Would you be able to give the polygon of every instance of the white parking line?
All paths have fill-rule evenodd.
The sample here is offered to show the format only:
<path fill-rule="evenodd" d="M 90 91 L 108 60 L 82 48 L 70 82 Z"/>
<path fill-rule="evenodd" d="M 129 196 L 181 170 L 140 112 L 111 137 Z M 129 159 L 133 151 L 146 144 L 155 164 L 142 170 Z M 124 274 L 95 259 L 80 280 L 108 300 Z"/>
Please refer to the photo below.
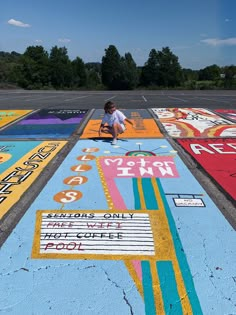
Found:
<path fill-rule="evenodd" d="M 179 100 L 183 102 L 188 102 L 188 101 L 183 99 L 174 97 L 168 96 L 168 98 Z"/>
<path fill-rule="evenodd" d="M 58 97 L 58 95 L 54 96 L 56 95 L 52 96 L 42 97 L 36 98 L 26 99 L 23 101 L 33 101 L 36 100 L 34 101 L 45 99 Z"/>
<path fill-rule="evenodd" d="M 64 100 L 64 102 L 67 102 L 72 101 L 77 99 L 89 97 L 91 95 L 87 95 L 85 96 L 81 96 L 69 99 Z"/>
<path fill-rule="evenodd" d="M 107 101 L 108 101 L 116 97 L 117 96 L 113 96 L 107 99 L 104 100 Z"/>
<path fill-rule="evenodd" d="M 145 102 L 147 102 L 147 100 L 143 95 L 142 97 Z"/>
<path fill-rule="evenodd" d="M 217 99 L 218 100 L 212 99 L 211 99 L 200 97 L 196 97 L 196 98 L 204 100 L 210 100 L 208 101 L 218 102 L 227 103 L 227 104 L 231 102 L 228 101 L 224 101 Z"/>

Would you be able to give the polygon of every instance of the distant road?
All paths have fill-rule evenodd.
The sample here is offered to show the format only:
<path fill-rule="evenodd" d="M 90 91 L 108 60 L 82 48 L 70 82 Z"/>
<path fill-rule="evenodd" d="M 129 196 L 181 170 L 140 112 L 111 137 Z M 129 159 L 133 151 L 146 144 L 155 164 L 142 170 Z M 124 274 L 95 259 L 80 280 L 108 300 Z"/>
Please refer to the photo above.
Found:
<path fill-rule="evenodd" d="M 199 91 L 157 90 L 148 91 L 144 90 L 132 91 L 36 91 L 14 90 L 0 90 L 0 109 L 28 109 L 51 108 L 75 108 L 82 109 L 103 108 L 104 103 L 109 100 L 114 101 L 117 105 L 117 107 L 130 109 L 141 108 L 164 107 L 202 107 L 212 109 L 220 108 L 229 109 L 236 109 L 236 91 Z"/>

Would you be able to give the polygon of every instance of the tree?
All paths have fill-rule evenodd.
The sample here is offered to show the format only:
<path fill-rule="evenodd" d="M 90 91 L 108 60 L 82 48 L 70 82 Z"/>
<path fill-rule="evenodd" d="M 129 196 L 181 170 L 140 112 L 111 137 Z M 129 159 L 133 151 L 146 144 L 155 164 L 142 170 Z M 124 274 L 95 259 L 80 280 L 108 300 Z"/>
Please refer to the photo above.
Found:
<path fill-rule="evenodd" d="M 71 64 L 72 64 L 73 82 L 72 81 L 73 86 L 78 87 L 86 86 L 87 79 L 86 72 L 86 68 L 84 63 L 82 59 L 78 57 L 74 60 L 73 60 Z"/>
<path fill-rule="evenodd" d="M 49 79 L 49 63 L 48 54 L 42 46 L 29 46 L 24 53 L 20 58 L 20 66 L 18 70 L 19 82 L 20 86 L 27 88 L 39 88 L 48 85 Z"/>
<path fill-rule="evenodd" d="M 159 65 L 158 58 L 158 54 L 156 50 L 154 49 L 152 49 L 149 54 L 149 57 L 147 61 L 144 65 L 142 69 L 140 80 L 141 85 L 145 86 L 156 85 L 157 85 L 158 81 L 158 74 L 159 68 L 158 70 Z"/>
<path fill-rule="evenodd" d="M 224 67 L 225 78 L 224 81 L 224 87 L 226 88 L 233 89 L 231 88 L 236 88 L 236 66 L 232 65 L 230 66 L 228 66 Z"/>
<path fill-rule="evenodd" d="M 58 48 L 57 46 L 53 46 L 51 50 L 49 58 L 50 68 L 50 77 L 51 83 L 54 88 L 59 89 L 57 88 L 71 87 L 72 81 L 72 69 L 71 62 L 69 58 L 67 52 L 67 48 L 63 47 Z"/>
<path fill-rule="evenodd" d="M 110 45 L 106 50 L 105 48 L 105 56 L 102 57 L 101 74 L 102 72 L 102 83 L 109 89 L 118 89 L 120 88 L 120 84 L 121 64 L 121 58 L 119 53 L 117 49 L 114 45 Z"/>
<path fill-rule="evenodd" d="M 159 86 L 170 87 L 175 87 L 180 85 L 183 79 L 181 66 L 180 65 L 178 61 L 178 57 L 172 53 L 169 47 L 165 47 L 160 51 L 158 53 L 158 65 L 157 82 Z"/>
<path fill-rule="evenodd" d="M 90 62 L 85 64 L 87 75 L 87 87 L 90 88 L 100 88 L 102 87 L 101 74 L 101 63 L 97 62 Z"/>
<path fill-rule="evenodd" d="M 165 87 L 172 87 L 179 86 L 183 80 L 181 67 L 178 61 L 178 57 L 173 54 L 168 47 L 164 47 L 161 51 L 157 51 L 153 48 L 150 52 L 148 60 L 145 64 L 142 70 L 141 77 L 141 84 L 145 86 L 155 85 Z"/>
<path fill-rule="evenodd" d="M 124 57 L 121 58 L 121 65 L 120 84 L 120 88 L 123 89 L 129 90 L 133 89 L 137 86 L 138 82 L 138 74 L 136 64 L 133 59 L 131 54 L 130 53 L 126 53 Z"/>
<path fill-rule="evenodd" d="M 95 89 L 99 87 L 101 87 L 101 78 L 98 72 L 97 72 L 93 69 L 89 69 L 91 70 L 87 70 L 87 87 L 90 88 L 95 88 Z"/>
<path fill-rule="evenodd" d="M 215 81 L 219 79 L 220 79 L 221 70 L 220 67 L 215 64 L 213 64 L 213 65 L 205 67 L 204 69 L 200 69 L 199 74 L 199 80 L 201 81 L 206 80 Z"/>
<path fill-rule="evenodd" d="M 182 70 L 183 76 L 183 80 L 186 81 L 197 81 L 199 77 L 199 72 L 198 70 L 194 70 L 186 68 L 185 68 L 183 69 Z"/>

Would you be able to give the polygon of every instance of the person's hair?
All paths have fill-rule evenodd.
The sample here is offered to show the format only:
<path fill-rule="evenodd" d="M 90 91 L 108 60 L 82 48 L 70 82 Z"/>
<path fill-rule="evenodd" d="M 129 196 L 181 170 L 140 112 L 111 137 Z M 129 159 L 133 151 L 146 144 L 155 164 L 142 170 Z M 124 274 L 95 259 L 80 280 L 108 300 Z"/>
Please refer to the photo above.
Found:
<path fill-rule="evenodd" d="M 111 101 L 109 101 L 105 103 L 104 108 L 105 113 L 106 113 L 111 109 L 115 107 L 115 103 Z"/>

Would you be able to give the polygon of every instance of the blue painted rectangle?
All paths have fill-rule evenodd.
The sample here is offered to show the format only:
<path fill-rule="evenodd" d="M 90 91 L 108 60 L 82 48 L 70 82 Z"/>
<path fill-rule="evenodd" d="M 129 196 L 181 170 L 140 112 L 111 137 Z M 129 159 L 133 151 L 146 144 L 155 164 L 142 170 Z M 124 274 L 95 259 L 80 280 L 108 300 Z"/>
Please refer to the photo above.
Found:
<path fill-rule="evenodd" d="M 144 294 L 145 307 L 146 315 L 156 315 L 155 304 L 155 302 L 153 292 L 153 285 L 151 271 L 150 266 L 150 262 L 148 261 L 143 261 L 141 262 L 142 270 L 142 278 Z"/>
<path fill-rule="evenodd" d="M 174 272 L 172 264 L 170 261 L 157 261 L 156 264 L 159 279 L 161 288 L 164 305 L 166 315 L 167 314 L 174 315 L 179 314 L 177 315 L 182 315 L 183 313 L 182 307 L 181 304 L 181 300 L 177 290 L 177 286 Z"/>
<path fill-rule="evenodd" d="M 39 111 L 28 116 L 17 123 L 12 125 L 7 128 L 0 131 L 0 138 L 15 138 L 13 139 L 20 138 L 34 139 L 45 138 L 53 139 L 60 138 L 67 138 L 73 134 L 79 127 L 81 121 L 85 115 L 89 110 L 69 109 L 43 109 Z"/>

